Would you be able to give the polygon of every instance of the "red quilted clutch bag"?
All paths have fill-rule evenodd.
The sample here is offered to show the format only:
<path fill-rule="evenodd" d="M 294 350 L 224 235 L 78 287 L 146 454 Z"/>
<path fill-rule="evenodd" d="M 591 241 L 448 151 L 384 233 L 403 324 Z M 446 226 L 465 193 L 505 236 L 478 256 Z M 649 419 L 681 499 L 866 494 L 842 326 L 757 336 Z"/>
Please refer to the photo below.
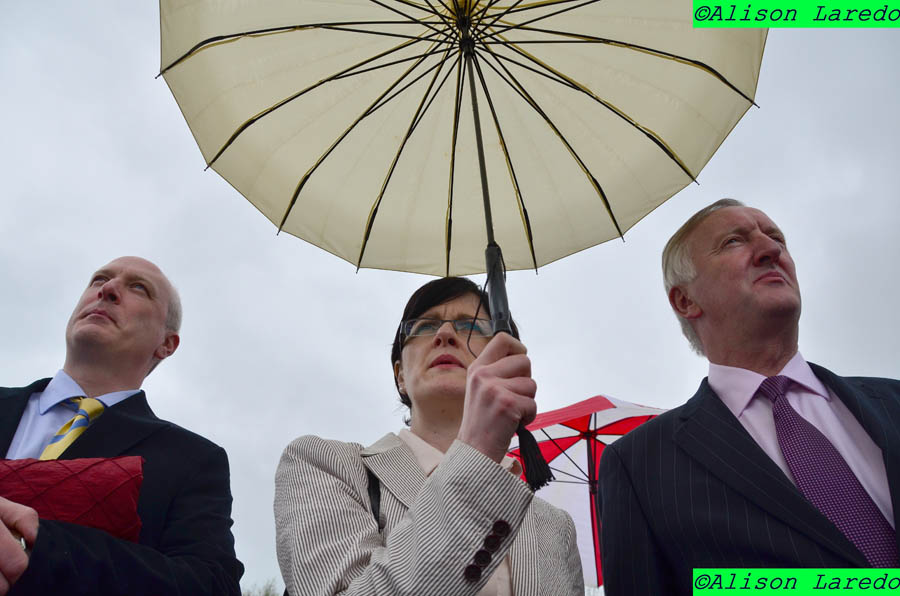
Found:
<path fill-rule="evenodd" d="M 137 542 L 141 527 L 141 521 L 137 513 L 137 502 L 143 478 L 143 458 L 138 455 L 110 458 L 88 458 L 68 460 L 38 460 L 34 459 L 0 460 L 0 496 L 35 509 L 40 518 L 70 522 L 103 530 L 116 537 Z"/>

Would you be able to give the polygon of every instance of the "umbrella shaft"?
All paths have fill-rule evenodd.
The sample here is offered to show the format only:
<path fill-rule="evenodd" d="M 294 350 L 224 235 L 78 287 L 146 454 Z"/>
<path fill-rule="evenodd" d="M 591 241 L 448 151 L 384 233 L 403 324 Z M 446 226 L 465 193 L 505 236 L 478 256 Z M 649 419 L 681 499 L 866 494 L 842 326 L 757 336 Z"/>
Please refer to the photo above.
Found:
<path fill-rule="evenodd" d="M 488 245 L 495 244 L 494 238 L 492 218 L 483 144 L 473 69 L 473 65 L 474 57 L 472 52 L 465 52 L 465 58 L 467 67 L 472 106 L 474 121 L 474 127 L 478 157 L 485 216 L 487 239 Z"/>
<path fill-rule="evenodd" d="M 472 52 L 466 50 L 465 55 L 474 120 L 474 125 L 484 206 L 487 237 L 487 246 L 485 254 L 487 278 L 487 286 L 489 290 L 489 302 L 492 318 L 492 325 L 494 334 L 502 332 L 511 333 L 510 316 L 506 292 L 501 248 L 494 240 L 492 218 L 479 114 L 473 69 L 474 56 Z"/>

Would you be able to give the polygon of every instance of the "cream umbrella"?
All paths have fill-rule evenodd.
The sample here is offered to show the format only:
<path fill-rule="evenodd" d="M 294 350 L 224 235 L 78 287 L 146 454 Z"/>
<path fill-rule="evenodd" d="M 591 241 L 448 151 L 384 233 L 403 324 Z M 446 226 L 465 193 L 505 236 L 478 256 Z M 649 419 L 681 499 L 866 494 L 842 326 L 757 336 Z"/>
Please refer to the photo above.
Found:
<path fill-rule="evenodd" d="M 487 271 L 496 330 L 509 330 L 502 271 L 537 267 L 618 236 L 694 179 L 753 101 L 766 35 L 761 29 L 692 29 L 692 3 L 681 0 L 160 0 L 162 72 L 207 162 L 278 227 L 361 267 L 408 271 L 436 275 L 465 275 Z"/>

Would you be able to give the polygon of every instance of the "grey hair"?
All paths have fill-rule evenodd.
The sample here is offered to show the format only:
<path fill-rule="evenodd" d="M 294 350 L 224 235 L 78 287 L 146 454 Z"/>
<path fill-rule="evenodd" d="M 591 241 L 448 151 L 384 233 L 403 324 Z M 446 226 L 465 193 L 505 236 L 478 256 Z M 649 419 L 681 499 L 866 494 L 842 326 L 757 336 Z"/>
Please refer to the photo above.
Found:
<path fill-rule="evenodd" d="M 723 198 L 703 208 L 690 217 L 673 235 L 668 241 L 662 253 L 662 266 L 665 291 L 668 296 L 673 287 L 686 285 L 694 280 L 696 276 L 696 270 L 688 249 L 688 240 L 695 229 L 710 215 L 716 211 L 724 208 L 745 206 L 742 202 L 728 198 Z M 688 320 L 676 314 L 683 333 L 688 340 L 691 347 L 699 355 L 704 356 L 705 352 L 700 339 Z"/>
<path fill-rule="evenodd" d="M 165 324 L 167 329 L 176 333 L 180 331 L 182 320 L 182 308 L 180 296 L 177 290 L 171 282 L 168 283 L 170 294 L 169 302 L 167 306 L 167 312 Z"/>
<path fill-rule="evenodd" d="M 175 333 L 179 333 L 182 322 L 183 311 L 180 296 L 177 290 L 168 278 L 164 278 L 169 290 L 169 298 L 165 322 L 166 329 Z M 147 374 L 148 375 L 157 367 L 161 360 L 155 358 Z"/>

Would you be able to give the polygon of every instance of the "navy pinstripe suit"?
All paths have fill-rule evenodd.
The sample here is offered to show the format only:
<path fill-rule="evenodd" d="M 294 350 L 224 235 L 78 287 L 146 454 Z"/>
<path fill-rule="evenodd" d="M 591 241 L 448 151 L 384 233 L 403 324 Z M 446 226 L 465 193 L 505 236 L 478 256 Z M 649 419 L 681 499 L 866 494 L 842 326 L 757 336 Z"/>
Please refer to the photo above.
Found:
<path fill-rule="evenodd" d="M 607 596 L 690 594 L 693 567 L 867 567 L 866 560 L 841 532 L 808 502 L 774 462 L 761 449 L 704 380 L 697 392 L 686 404 L 642 425 L 605 449 L 600 464 L 602 503 L 602 553 L 605 588 Z M 883 452 L 894 512 L 900 512 L 900 381 L 861 377 L 841 377 L 810 363 L 815 374 L 844 403 Z"/>

